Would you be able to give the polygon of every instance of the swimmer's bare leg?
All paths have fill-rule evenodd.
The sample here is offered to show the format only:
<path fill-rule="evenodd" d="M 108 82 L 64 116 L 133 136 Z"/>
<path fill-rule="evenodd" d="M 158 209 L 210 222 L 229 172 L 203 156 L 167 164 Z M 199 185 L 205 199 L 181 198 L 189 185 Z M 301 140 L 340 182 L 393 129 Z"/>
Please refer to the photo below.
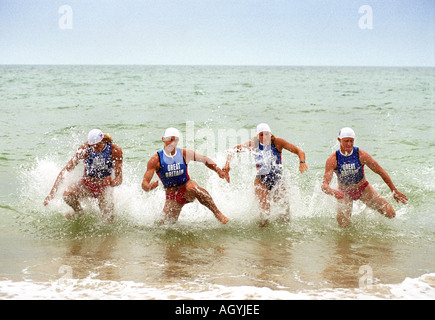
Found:
<path fill-rule="evenodd" d="M 288 198 L 286 193 L 286 189 L 283 183 L 281 182 L 279 187 L 275 190 L 274 195 L 273 197 L 274 201 L 280 201 L 285 207 L 285 213 L 281 214 L 279 218 L 281 221 L 286 223 L 290 222 L 291 218 L 290 203 L 289 198 Z"/>
<path fill-rule="evenodd" d="M 85 196 L 85 192 L 83 187 L 83 183 L 81 181 L 77 183 L 68 187 L 63 194 L 63 200 L 74 210 L 73 213 L 68 213 L 64 216 L 68 219 L 70 219 L 78 217 L 82 215 L 83 215 L 83 210 L 81 205 L 79 199 Z"/>
<path fill-rule="evenodd" d="M 396 216 L 396 212 L 390 203 L 383 197 L 369 184 L 364 190 L 361 196 L 360 200 L 366 204 L 371 208 L 375 210 L 389 218 L 393 218 Z"/>
<path fill-rule="evenodd" d="M 169 223 L 172 224 L 178 221 L 179 216 L 182 208 L 184 205 L 177 202 L 176 201 L 167 199 L 164 206 L 163 211 L 164 216 L 162 220 L 158 221 L 159 226 L 160 225 Z"/>
<path fill-rule="evenodd" d="M 338 200 L 337 209 L 337 214 L 336 218 L 338 223 L 340 227 L 348 227 L 351 223 L 351 214 L 353 206 L 353 200 L 346 196 L 342 199 Z"/>
<path fill-rule="evenodd" d="M 198 186 L 196 182 L 190 180 L 186 185 L 185 198 L 189 201 L 193 201 L 195 197 L 199 202 L 210 210 L 221 223 L 225 224 L 230 220 L 226 216 L 221 213 L 214 202 L 210 194 L 204 189 Z"/>
<path fill-rule="evenodd" d="M 264 227 L 268 225 L 269 224 L 270 210 L 270 195 L 269 191 L 266 186 L 264 186 L 260 179 L 256 178 L 254 182 L 255 188 L 255 193 L 258 199 L 260 206 L 260 217 L 259 222 L 258 222 L 260 227 Z"/>
<path fill-rule="evenodd" d="M 107 194 L 107 190 L 97 198 L 99 207 L 104 219 L 105 219 L 109 222 L 112 222 L 114 218 L 114 204 L 112 200 L 112 196 L 111 194 Z"/>

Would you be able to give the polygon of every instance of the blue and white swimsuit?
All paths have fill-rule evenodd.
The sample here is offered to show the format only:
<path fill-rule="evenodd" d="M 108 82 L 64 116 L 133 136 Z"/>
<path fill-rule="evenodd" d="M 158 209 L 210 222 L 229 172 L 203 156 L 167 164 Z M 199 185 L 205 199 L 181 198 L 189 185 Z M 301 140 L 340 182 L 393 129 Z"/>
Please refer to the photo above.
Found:
<path fill-rule="evenodd" d="M 163 149 L 157 152 L 160 160 L 160 168 L 157 173 L 163 184 L 165 189 L 180 186 L 184 184 L 190 180 L 187 169 L 187 166 L 180 148 L 177 148 L 174 156 L 167 156 Z"/>
<path fill-rule="evenodd" d="M 359 156 L 359 147 L 353 147 L 353 152 L 349 155 L 343 155 L 340 150 L 336 150 L 337 166 L 335 172 L 337 175 L 339 182 L 344 185 L 353 185 L 359 183 L 364 177 L 364 165 L 360 163 Z"/>
<path fill-rule="evenodd" d="M 258 172 L 257 176 L 266 187 L 270 190 L 280 181 L 282 174 L 282 154 L 277 149 L 273 143 L 269 145 L 264 145 L 260 143 L 259 144 L 256 150 L 255 161 Z"/>
<path fill-rule="evenodd" d="M 112 172 L 113 162 L 111 155 L 112 148 L 112 144 L 108 141 L 105 148 L 99 153 L 95 152 L 93 148 L 89 146 L 89 153 L 87 158 L 84 162 L 86 175 L 92 178 L 103 179 L 111 175 Z"/>

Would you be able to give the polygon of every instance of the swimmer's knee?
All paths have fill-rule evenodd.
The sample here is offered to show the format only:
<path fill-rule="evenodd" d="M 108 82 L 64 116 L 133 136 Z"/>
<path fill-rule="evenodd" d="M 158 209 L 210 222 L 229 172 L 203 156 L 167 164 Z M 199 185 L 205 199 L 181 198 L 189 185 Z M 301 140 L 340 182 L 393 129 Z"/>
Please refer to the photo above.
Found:
<path fill-rule="evenodd" d="M 185 195 L 186 199 L 190 201 L 190 199 L 193 195 L 193 197 L 198 199 L 204 197 L 210 197 L 210 195 L 206 189 L 200 187 L 198 184 L 194 183 L 189 186 L 186 186 L 186 188 Z"/>
<path fill-rule="evenodd" d="M 199 187 L 197 183 L 191 180 L 187 182 L 185 186 L 185 193 L 195 193 L 195 194 L 199 192 L 201 188 Z"/>
<path fill-rule="evenodd" d="M 63 198 L 66 202 L 66 199 L 76 199 L 79 197 L 80 189 L 77 188 L 72 186 L 70 186 L 66 188 L 63 193 Z"/>
<path fill-rule="evenodd" d="M 340 227 L 344 228 L 349 226 L 351 222 L 350 223 L 350 219 L 345 217 L 337 217 L 337 221 Z"/>
<path fill-rule="evenodd" d="M 379 212 L 385 216 L 385 217 L 389 218 L 393 218 L 396 216 L 396 212 L 395 211 L 391 205 L 391 204 L 386 201 L 384 201 L 384 203 L 379 210 Z"/>
<path fill-rule="evenodd" d="M 114 203 L 110 201 L 104 200 L 103 201 L 99 201 L 99 207 L 101 211 L 105 214 L 112 214 L 114 211 Z"/>
<path fill-rule="evenodd" d="M 68 203 L 69 201 L 73 200 L 73 194 L 74 196 L 73 192 L 67 190 L 65 191 L 64 192 L 62 196 L 63 200 Z"/>

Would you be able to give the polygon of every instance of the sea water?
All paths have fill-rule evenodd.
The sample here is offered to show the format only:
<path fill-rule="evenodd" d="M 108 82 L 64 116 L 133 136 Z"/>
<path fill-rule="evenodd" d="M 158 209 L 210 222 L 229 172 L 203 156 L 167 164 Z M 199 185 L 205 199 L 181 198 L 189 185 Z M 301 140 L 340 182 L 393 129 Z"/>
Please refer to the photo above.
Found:
<path fill-rule="evenodd" d="M 434 68 L 193 66 L 1 66 L 0 79 L 0 180 L 0 299 L 435 299 L 435 147 Z M 283 150 L 284 178 L 287 191 L 283 200 L 291 203 L 291 222 L 278 219 L 285 206 L 280 201 L 272 203 L 270 226 L 261 229 L 257 223 L 259 213 L 253 185 L 256 171 L 252 153 L 239 153 L 232 159 L 229 184 L 201 163 L 190 162 L 189 176 L 210 193 L 218 207 L 231 221 L 225 225 L 220 224 L 210 211 L 196 201 L 184 207 L 176 224 L 158 227 L 165 198 L 162 185 L 147 194 L 140 188 L 149 158 L 162 147 L 161 137 L 166 127 L 177 127 L 182 134 L 180 146 L 208 156 L 222 167 L 230 150 L 237 144 L 249 141 L 255 134 L 255 126 L 262 121 L 269 124 L 275 136 L 283 138 L 305 151 L 308 171 L 302 174 L 298 172 L 299 160 L 295 154 Z M 409 198 L 408 204 L 396 203 L 388 187 L 377 174 L 365 167 L 367 179 L 381 195 L 391 202 L 398 216 L 389 220 L 358 202 L 354 203 L 351 227 L 342 230 L 336 222 L 336 199 L 321 192 L 325 161 L 338 147 L 336 134 L 345 125 L 356 131 L 355 145 L 371 154 L 388 173 L 397 188 Z M 94 127 L 110 134 L 123 151 L 123 184 L 113 189 L 116 216 L 112 223 L 105 222 L 93 200 L 84 200 L 85 216 L 72 221 L 63 217 L 72 210 L 62 201 L 62 191 L 83 174 L 82 164 L 67 175 L 55 198 L 45 207 L 43 203 L 59 173 Z"/>

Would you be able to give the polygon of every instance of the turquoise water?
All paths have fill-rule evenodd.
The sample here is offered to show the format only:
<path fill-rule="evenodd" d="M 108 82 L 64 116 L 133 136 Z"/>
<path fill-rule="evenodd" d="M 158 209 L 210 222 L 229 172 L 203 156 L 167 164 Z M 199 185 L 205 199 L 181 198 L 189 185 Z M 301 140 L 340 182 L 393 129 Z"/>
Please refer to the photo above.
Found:
<path fill-rule="evenodd" d="M 435 250 L 435 211 L 434 68 L 271 67 L 145 66 L 1 66 L 0 81 L 1 104 L 0 193 L 1 235 L 0 298 L 59 298 L 59 286 L 65 286 L 61 298 L 205 299 L 218 297 L 247 299 L 332 298 L 434 298 Z M 261 230 L 255 222 L 258 215 L 253 189 L 255 167 L 251 154 L 239 154 L 233 159 L 230 185 L 200 163 L 189 164 L 189 176 L 210 192 L 219 208 L 231 221 L 226 225 L 220 225 L 209 211 L 196 202 L 185 206 L 176 225 L 167 227 L 155 226 L 163 208 L 164 192 L 161 186 L 150 193 L 143 192 L 140 186 L 148 159 L 162 146 L 160 138 L 166 127 L 175 126 L 184 134 L 179 144 L 210 157 L 223 167 L 228 149 L 253 137 L 256 124 L 267 121 L 274 134 L 302 148 L 306 153 L 309 171 L 299 174 L 297 157 L 289 152 L 283 153 L 288 198 L 291 204 L 292 220 L 287 224 L 279 221 L 280 203 L 272 204 L 272 225 Z M 42 205 L 57 175 L 93 127 L 111 135 L 124 152 L 124 182 L 114 190 L 116 217 L 112 225 L 102 221 L 95 202 L 85 201 L 86 216 L 73 222 L 63 217 L 70 209 L 61 199 L 61 190 L 47 208 Z M 344 230 L 338 227 L 335 218 L 335 200 L 320 191 L 326 158 L 338 147 L 336 139 L 339 129 L 350 125 L 358 134 L 355 144 L 371 154 L 389 174 L 397 188 L 409 197 L 408 205 L 397 204 L 381 178 L 366 168 L 367 177 L 377 190 L 392 203 L 398 215 L 392 221 L 355 202 L 351 227 Z M 370 270 L 374 288 L 362 290 L 363 270 Z M 80 177 L 82 168 L 78 168 L 66 178 L 66 184 Z"/>

